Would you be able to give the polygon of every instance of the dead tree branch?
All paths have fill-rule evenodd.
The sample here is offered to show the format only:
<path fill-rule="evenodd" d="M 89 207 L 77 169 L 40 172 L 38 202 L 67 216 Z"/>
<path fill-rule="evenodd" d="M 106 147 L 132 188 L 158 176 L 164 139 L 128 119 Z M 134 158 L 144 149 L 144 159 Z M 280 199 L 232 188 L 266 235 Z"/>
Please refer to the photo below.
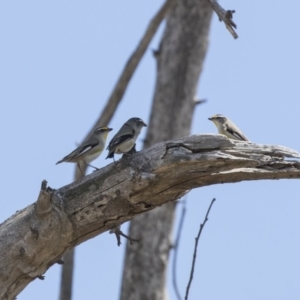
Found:
<path fill-rule="evenodd" d="M 56 190 L 48 188 L 44 184 L 37 201 L 33 204 L 19 211 L 0 225 L 0 299 L 12 299 L 20 293 L 30 282 L 44 274 L 49 267 L 60 261 L 63 254 L 69 249 L 87 240 L 113 228 L 131 219 L 135 216 L 168 202 L 177 200 L 189 190 L 198 187 L 221 183 L 268 179 L 284 179 L 300 178 L 300 162 L 296 160 L 288 160 L 284 158 L 300 158 L 300 154 L 293 150 L 280 146 L 261 145 L 230 140 L 221 135 L 207 135 L 191 136 L 168 142 L 162 142 L 111 164 L 75 182 Z"/>
<path fill-rule="evenodd" d="M 235 10 L 226 10 L 222 8 L 216 0 L 208 0 L 208 1 L 211 5 L 212 9 L 215 11 L 219 18 L 219 21 L 223 21 L 226 27 L 230 33 L 231 33 L 234 38 L 235 39 L 239 38 L 238 37 L 237 33 L 235 32 L 234 28 L 236 29 L 237 27 L 235 23 L 233 21 L 233 13 L 235 13 Z"/>
<path fill-rule="evenodd" d="M 193 278 L 194 271 L 196 260 L 198 243 L 203 229 L 205 225 L 208 220 L 208 216 L 212 206 L 216 199 L 214 198 L 211 202 L 211 203 L 208 209 L 204 220 L 202 224 L 200 224 L 200 226 L 197 237 L 195 239 L 195 245 L 194 249 L 192 265 L 190 275 L 189 281 L 186 289 L 185 300 L 188 300 L 189 291 Z"/>
<path fill-rule="evenodd" d="M 168 12 L 175 1 L 173 0 L 167 0 L 152 19 L 149 24 L 140 42 L 137 47 L 128 60 L 108 100 L 99 118 L 95 123 L 92 132 L 93 132 L 95 128 L 99 126 L 103 126 L 108 125 L 110 121 L 121 100 L 132 77 L 136 69 L 149 45 L 151 41 L 156 33 L 158 28 Z"/>
<path fill-rule="evenodd" d="M 142 38 L 137 47 L 128 60 L 107 102 L 99 117 L 84 140 L 86 140 L 94 131 L 97 127 L 102 126 L 107 126 L 111 120 L 117 108 L 121 101 L 129 83 L 133 75 L 148 47 L 150 43 L 157 31 L 161 23 L 174 3 L 174 0 L 167 0 L 152 19 L 149 24 Z M 80 172 L 78 168 L 76 168 L 76 177 L 80 179 Z M 87 166 L 81 166 L 83 173 L 85 173 Z"/>
<path fill-rule="evenodd" d="M 167 13 L 175 1 L 173 0 L 167 0 L 160 9 L 150 22 L 147 29 L 138 46 L 131 56 L 127 62 L 123 71 L 120 76 L 114 89 L 105 107 L 102 112 L 101 117 L 97 122 L 97 126 L 102 124 L 107 125 L 112 117 L 119 103 L 123 96 L 129 82 L 140 61 L 148 47 L 152 39 L 161 23 L 164 19 Z"/>
<path fill-rule="evenodd" d="M 117 244 L 119 247 L 122 243 L 121 242 L 121 236 L 122 236 L 130 242 L 130 244 L 133 244 L 133 242 L 138 242 L 136 243 L 140 242 L 140 239 L 135 239 L 131 237 L 130 237 L 122 232 L 120 228 L 120 226 L 116 226 L 116 227 L 110 230 L 109 233 L 111 234 L 115 234 L 117 239 Z"/>

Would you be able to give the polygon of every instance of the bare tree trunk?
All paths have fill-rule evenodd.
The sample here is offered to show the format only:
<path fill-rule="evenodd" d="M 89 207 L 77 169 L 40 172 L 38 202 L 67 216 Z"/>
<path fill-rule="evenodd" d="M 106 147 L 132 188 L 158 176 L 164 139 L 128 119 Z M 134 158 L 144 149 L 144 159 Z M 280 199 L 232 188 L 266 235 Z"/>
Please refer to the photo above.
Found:
<path fill-rule="evenodd" d="M 207 0 L 180 0 L 175 4 L 168 17 L 166 27 L 159 49 L 156 54 L 157 62 L 157 79 L 149 126 L 145 142 L 145 148 L 158 142 L 188 135 L 190 130 L 194 110 L 196 103 L 194 99 L 199 78 L 207 48 L 207 43 L 212 11 Z M 174 217 L 175 203 L 172 202 L 145 214 L 135 217 L 130 226 L 129 236 L 142 237 L 142 242 L 131 245 L 127 245 L 120 300 L 143 299 L 159 300 L 166 299 L 165 283 Z"/>

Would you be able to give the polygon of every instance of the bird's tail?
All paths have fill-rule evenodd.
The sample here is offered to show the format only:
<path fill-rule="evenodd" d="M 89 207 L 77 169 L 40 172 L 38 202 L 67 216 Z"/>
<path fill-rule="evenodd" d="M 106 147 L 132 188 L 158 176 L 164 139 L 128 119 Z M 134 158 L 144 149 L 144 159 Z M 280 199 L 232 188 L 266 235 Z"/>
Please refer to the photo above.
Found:
<path fill-rule="evenodd" d="M 60 160 L 56 163 L 56 165 L 61 163 L 64 162 L 64 159 Z"/>
<path fill-rule="evenodd" d="M 106 158 L 106 159 L 110 158 L 114 158 L 114 152 L 109 152 Z"/>

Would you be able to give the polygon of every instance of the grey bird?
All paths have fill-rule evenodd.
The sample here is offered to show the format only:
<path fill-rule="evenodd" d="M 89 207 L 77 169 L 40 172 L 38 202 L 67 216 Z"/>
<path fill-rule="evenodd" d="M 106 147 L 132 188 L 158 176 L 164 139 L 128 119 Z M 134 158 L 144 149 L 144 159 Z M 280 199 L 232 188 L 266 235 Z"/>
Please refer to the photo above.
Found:
<path fill-rule="evenodd" d="M 115 135 L 110 142 L 107 148 L 109 152 L 107 157 L 105 158 L 113 158 L 114 160 L 114 154 L 123 154 L 127 153 L 133 149 L 134 149 L 135 143 L 137 138 L 140 133 L 142 128 L 147 126 L 143 120 L 135 117 L 130 119 L 125 123 L 123 125 L 120 129 Z"/>
<path fill-rule="evenodd" d="M 95 130 L 89 139 L 76 149 L 72 152 L 56 163 L 57 164 L 64 162 L 69 162 L 76 163 L 80 170 L 83 175 L 82 169 L 81 171 L 80 165 L 87 165 L 97 169 L 97 168 L 90 165 L 89 163 L 98 158 L 104 149 L 105 148 L 105 144 L 108 134 L 112 129 L 105 126 L 104 127 L 100 127 Z"/>
<path fill-rule="evenodd" d="M 223 115 L 219 114 L 217 114 L 208 119 L 210 120 L 215 124 L 218 130 L 218 133 L 226 136 L 231 139 L 245 141 L 249 141 L 238 127 L 229 119 Z"/>

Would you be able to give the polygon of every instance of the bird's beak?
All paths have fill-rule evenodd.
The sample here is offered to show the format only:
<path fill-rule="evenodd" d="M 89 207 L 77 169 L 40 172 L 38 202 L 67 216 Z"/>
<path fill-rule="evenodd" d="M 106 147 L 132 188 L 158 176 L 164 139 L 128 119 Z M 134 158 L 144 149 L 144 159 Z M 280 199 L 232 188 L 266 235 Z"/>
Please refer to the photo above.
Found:
<path fill-rule="evenodd" d="M 114 129 L 110 128 L 107 128 L 108 131 L 112 131 Z"/>
<path fill-rule="evenodd" d="M 147 127 L 147 124 L 143 122 L 142 122 L 144 127 Z"/>
<path fill-rule="evenodd" d="M 208 120 L 212 121 L 212 118 L 208 118 Z"/>

